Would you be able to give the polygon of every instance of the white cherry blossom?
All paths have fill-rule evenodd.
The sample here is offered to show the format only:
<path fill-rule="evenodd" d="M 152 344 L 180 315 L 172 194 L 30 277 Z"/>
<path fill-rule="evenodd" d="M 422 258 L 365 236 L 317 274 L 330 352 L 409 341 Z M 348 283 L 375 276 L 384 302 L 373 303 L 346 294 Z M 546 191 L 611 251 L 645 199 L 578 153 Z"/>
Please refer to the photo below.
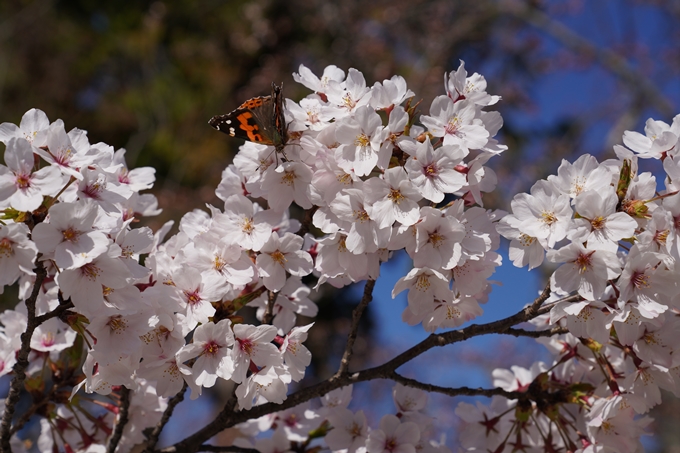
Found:
<path fill-rule="evenodd" d="M 0 165 L 0 200 L 0 205 L 11 207 L 20 211 L 32 211 L 38 208 L 43 202 L 43 196 L 48 195 L 56 196 L 59 191 L 64 185 L 66 180 L 54 166 L 48 166 L 34 172 L 33 168 L 35 164 L 33 151 L 29 142 L 20 138 L 13 138 L 8 141 L 4 157 L 7 167 Z"/>

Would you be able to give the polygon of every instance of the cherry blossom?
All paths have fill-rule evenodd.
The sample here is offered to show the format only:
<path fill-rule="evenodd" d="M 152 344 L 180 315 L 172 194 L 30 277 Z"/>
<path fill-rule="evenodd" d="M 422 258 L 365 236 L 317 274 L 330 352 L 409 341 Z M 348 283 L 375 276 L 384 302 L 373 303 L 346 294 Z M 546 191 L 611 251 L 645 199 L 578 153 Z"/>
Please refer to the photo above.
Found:
<path fill-rule="evenodd" d="M 94 230 L 93 225 L 98 213 L 97 204 L 91 201 L 79 201 L 75 203 L 61 203 L 54 205 L 50 211 L 49 222 L 41 223 L 34 228 L 32 238 L 41 253 L 54 257 L 56 265 L 63 269 L 72 269 L 80 267 L 90 262 L 109 249 L 110 241 L 103 232 Z"/>
<path fill-rule="evenodd" d="M 227 320 L 222 320 L 216 324 L 211 322 L 200 325 L 195 329 L 192 343 L 183 347 L 177 354 L 177 362 L 182 364 L 193 357 L 197 359 L 190 368 L 185 365 L 180 365 L 180 370 L 183 374 L 192 375 L 196 385 L 208 388 L 215 384 L 217 377 L 224 379 L 230 379 L 234 370 L 234 364 L 230 353 L 232 349 L 228 348 L 234 344 L 234 336 L 231 329 L 231 322 Z"/>
<path fill-rule="evenodd" d="M 34 172 L 33 168 L 35 163 L 32 148 L 29 142 L 20 138 L 13 138 L 8 141 L 4 156 L 7 167 L 0 165 L 0 199 L 3 205 L 9 206 L 20 211 L 33 211 L 41 205 L 44 195 L 56 195 L 66 182 L 59 171 L 54 167 L 48 166 Z"/>

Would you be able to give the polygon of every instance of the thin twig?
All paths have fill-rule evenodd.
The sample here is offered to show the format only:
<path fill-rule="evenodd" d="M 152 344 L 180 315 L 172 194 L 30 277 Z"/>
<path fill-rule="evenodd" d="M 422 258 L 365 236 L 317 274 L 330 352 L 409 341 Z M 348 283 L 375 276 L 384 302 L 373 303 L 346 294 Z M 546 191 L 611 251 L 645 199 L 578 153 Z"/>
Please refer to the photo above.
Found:
<path fill-rule="evenodd" d="M 527 337 L 531 338 L 550 337 L 556 335 L 564 334 L 570 332 L 566 327 L 557 326 L 550 329 L 544 330 L 530 331 L 522 329 L 516 329 L 510 328 L 498 333 L 512 335 L 516 337 Z"/>
<path fill-rule="evenodd" d="M 75 307 L 69 298 L 68 301 L 58 306 L 53 310 L 42 315 L 36 317 L 36 321 L 39 325 L 55 317 L 59 317 L 68 310 Z"/>
<path fill-rule="evenodd" d="M 38 401 L 34 401 L 29 408 L 29 409 L 22 413 L 20 417 L 15 421 L 11 428 L 10 432 L 10 436 L 14 435 L 23 428 L 23 427 L 30 419 L 36 412 L 48 404 L 54 395 L 57 389 L 54 385 L 50 390 L 48 394 L 43 395 Z"/>
<path fill-rule="evenodd" d="M 385 363 L 379 366 L 353 373 L 348 373 L 338 376 L 334 376 L 325 381 L 298 391 L 288 396 L 284 403 L 267 403 L 254 407 L 249 410 L 234 412 L 234 406 L 228 405 L 209 423 L 200 430 L 175 444 L 159 451 L 166 453 L 185 453 L 196 452 L 204 442 L 225 429 L 248 420 L 291 408 L 339 388 L 355 383 L 378 379 L 390 379 L 391 375 L 401 366 L 430 349 L 464 341 L 470 338 L 482 335 L 505 332 L 512 326 L 525 322 L 550 311 L 553 305 L 541 306 L 550 295 L 549 290 L 544 290 L 538 298 L 529 306 L 509 317 L 496 321 L 484 324 L 474 324 L 462 329 L 431 335 L 424 340 Z"/>
<path fill-rule="evenodd" d="M 217 452 L 222 452 L 245 453 L 260 453 L 260 450 L 252 448 L 247 448 L 235 446 L 218 446 L 212 445 L 204 444 L 200 446 L 198 451 Z"/>
<path fill-rule="evenodd" d="M 513 392 L 507 391 L 501 388 L 494 388 L 490 389 L 462 387 L 456 388 L 443 387 L 435 385 L 424 383 L 413 379 L 407 378 L 394 372 L 388 378 L 405 386 L 422 390 L 429 392 L 438 393 L 453 397 L 458 396 L 484 396 L 488 397 L 497 396 L 502 396 L 509 399 L 518 399 L 526 397 L 526 393 L 520 392 Z"/>
<path fill-rule="evenodd" d="M 352 322 L 345 349 L 339 368 L 335 376 L 339 376 L 348 372 L 350 362 L 353 351 L 353 345 L 357 337 L 359 324 L 364 311 L 373 298 L 372 294 L 376 280 L 370 279 L 366 282 L 362 299 L 358 305 L 353 311 L 352 318 Z"/>
<path fill-rule="evenodd" d="M 122 437 L 123 431 L 129 420 L 129 410 L 131 395 L 131 391 L 124 386 L 120 386 L 120 402 L 118 422 L 117 422 L 113 433 L 109 441 L 107 448 L 107 453 L 114 453 Z"/>
<path fill-rule="evenodd" d="M 274 316 L 273 311 L 276 298 L 278 293 L 274 291 L 268 290 L 268 299 L 262 321 L 263 324 L 271 324 Z"/>
<path fill-rule="evenodd" d="M 40 400 L 34 400 L 30 408 L 23 413 L 13 424 L 10 431 L 10 436 L 16 434 L 30 419 L 34 413 L 46 405 L 52 398 L 56 390 L 56 386 L 53 386 L 48 394 L 44 395 Z M 52 318 L 58 317 L 69 309 L 74 307 L 71 301 L 72 300 L 64 301 L 59 292 L 58 298 L 60 305 L 52 311 L 36 317 L 35 321 L 37 327 Z"/>
<path fill-rule="evenodd" d="M 36 310 L 36 301 L 41 289 L 42 284 L 47 274 L 42 262 L 38 261 L 35 271 L 36 275 L 36 279 L 30 297 L 26 300 L 27 316 L 27 328 L 21 336 L 21 346 L 16 358 L 16 362 L 13 368 L 14 377 L 11 382 L 9 392 L 5 402 L 5 407 L 0 426 L 0 450 L 5 453 L 11 453 L 10 438 L 10 434 L 12 419 L 15 411 L 16 405 L 19 400 L 26 376 L 25 372 L 29 364 L 28 357 L 31 349 L 30 344 L 33 333 L 35 329 L 38 325 L 35 314 Z"/>
<path fill-rule="evenodd" d="M 305 210 L 305 214 L 303 219 L 301 223 L 301 227 L 296 234 L 302 237 L 304 237 L 306 233 L 308 233 L 311 227 L 313 219 L 314 214 L 318 208 L 317 206 L 313 206 L 312 208 Z"/>
<path fill-rule="evenodd" d="M 544 302 L 550 297 L 551 291 L 550 283 L 547 283 L 540 295 L 534 301 L 529 308 L 530 314 L 535 313 Z"/>
<path fill-rule="evenodd" d="M 166 408 L 160 420 L 148 436 L 144 453 L 149 453 L 153 451 L 157 443 L 163 429 L 171 417 L 176 406 L 183 401 L 186 390 L 188 386 L 186 380 L 183 383 L 182 389 L 169 400 Z"/>

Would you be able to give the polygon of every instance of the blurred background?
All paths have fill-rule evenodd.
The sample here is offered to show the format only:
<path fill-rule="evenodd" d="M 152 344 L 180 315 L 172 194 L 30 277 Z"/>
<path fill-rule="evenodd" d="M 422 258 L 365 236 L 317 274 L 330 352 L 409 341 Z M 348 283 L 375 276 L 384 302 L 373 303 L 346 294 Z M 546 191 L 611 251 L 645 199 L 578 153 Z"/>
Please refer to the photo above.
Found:
<path fill-rule="evenodd" d="M 292 75 L 303 64 L 319 75 L 328 64 L 361 70 L 369 85 L 398 74 L 404 77 L 427 114 L 433 97 L 443 93 L 443 75 L 465 61 L 468 73 L 479 72 L 488 79 L 488 92 L 504 98 L 496 107 L 506 120 L 499 138 L 510 150 L 490 162 L 499 177 L 499 190 L 485 197 L 485 206 L 507 209 L 514 193 L 528 190 L 534 181 L 556 172 L 560 162 L 589 152 L 602 160 L 613 156 L 612 148 L 626 129 L 641 131 L 649 116 L 670 123 L 680 103 L 680 1 L 586 0 L 520 1 L 464 0 L 344 0 L 336 2 L 320 0 L 193 1 L 3 0 L 0 4 L 0 121 L 19 122 L 23 113 L 34 106 L 46 112 L 51 121 L 62 118 L 67 126 L 88 130 L 90 141 L 126 148 L 129 167 L 151 166 L 157 169 L 156 195 L 163 214 L 146 222 L 154 229 L 192 209 L 205 209 L 206 203 L 222 206 L 213 191 L 241 143 L 208 127 L 208 118 L 228 112 L 252 96 L 269 94 L 271 82 L 284 82 L 285 96 L 297 101 L 309 91 L 293 82 Z M 490 386 L 489 370 L 517 363 L 527 368 L 542 352 L 531 340 L 486 339 L 426 355 L 404 373 L 442 386 Z M 365 320 L 352 369 L 378 364 L 425 337 L 421 327 L 410 328 L 399 321 L 406 301 L 389 297 L 393 282 L 406 273 L 409 264 L 402 259 L 387 264 Z M 337 367 L 353 306 L 359 301 L 361 287 L 317 294 L 320 313 L 308 343 L 316 358 L 303 385 L 328 377 Z M 493 278 L 506 284 L 494 289 L 483 320 L 494 320 L 513 313 L 534 297 L 547 275 L 504 267 Z M 667 405 L 655 412 L 657 436 L 645 445 L 648 451 L 680 451 L 676 403 L 669 396 Z M 180 411 L 191 416 L 166 429 L 165 443 L 192 432 L 215 412 L 228 389 L 217 389 L 212 398 Z M 447 433 L 447 446 L 455 446 L 457 418 L 453 415 L 456 400 L 432 397 L 440 431 Z M 373 423 L 392 408 L 390 382 L 376 382 L 355 390 L 364 398 L 375 398 Z"/>

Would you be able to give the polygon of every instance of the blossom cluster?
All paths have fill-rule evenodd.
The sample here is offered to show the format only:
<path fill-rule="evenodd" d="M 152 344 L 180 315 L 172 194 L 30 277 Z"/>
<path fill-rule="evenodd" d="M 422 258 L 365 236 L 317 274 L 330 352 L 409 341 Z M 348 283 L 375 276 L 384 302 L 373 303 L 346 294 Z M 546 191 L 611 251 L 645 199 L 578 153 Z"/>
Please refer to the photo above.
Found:
<path fill-rule="evenodd" d="M 244 448 L 254 448 L 263 453 L 271 453 L 293 451 L 300 445 L 310 442 L 310 433 L 315 433 L 317 437 L 322 437 L 330 452 L 369 453 L 448 453 L 452 452 L 443 443 L 445 436 L 438 439 L 433 438 L 433 425 L 434 419 L 423 412 L 427 405 L 428 396 L 426 392 L 397 384 L 391 392 L 397 413 L 384 415 L 374 429 L 370 428 L 363 410 L 353 411 L 348 408 L 352 398 L 352 385 L 331 391 L 322 397 L 318 408 L 313 408 L 308 402 L 291 409 L 274 413 L 236 426 L 237 432 L 234 445 Z M 273 429 L 271 437 L 258 439 L 257 434 Z"/>
<path fill-rule="evenodd" d="M 680 362 L 678 337 L 680 305 L 680 235 L 680 118 L 678 114 L 671 125 L 649 119 L 644 134 L 628 131 L 623 136 L 624 146 L 615 145 L 616 158 L 599 163 L 594 156 L 583 155 L 573 163 L 563 161 L 556 174 L 537 182 L 528 193 L 516 195 L 512 203 L 512 212 L 498 222 L 498 231 L 510 241 L 510 257 L 516 266 L 534 268 L 546 259 L 556 267 L 550 278 L 551 312 L 532 321 L 538 328 L 561 327 L 568 333 L 540 340 L 556 358 L 551 366 L 538 361 L 530 369 L 494 370 L 494 385 L 509 391 L 528 391 L 532 383 L 543 382 L 546 389 L 572 389 L 573 393 L 560 410 L 559 418 L 544 409 L 522 423 L 506 414 L 518 406 L 518 402 L 497 397 L 490 406 L 461 404 L 456 413 L 467 422 L 462 441 L 467 449 L 489 448 L 495 451 L 511 451 L 506 434 L 521 432 L 521 442 L 528 448 L 545 448 L 549 438 L 551 448 L 573 450 L 578 444 L 583 452 L 600 451 L 635 452 L 643 450 L 639 438 L 651 420 L 645 413 L 661 402 L 661 388 L 680 397 Z M 650 172 L 638 172 L 639 159 L 656 159 L 663 164 L 663 186 L 658 188 L 656 176 Z M 481 424 L 490 421 L 495 429 L 486 431 Z"/>
<path fill-rule="evenodd" d="M 404 318 L 411 324 L 423 322 L 427 329 L 457 325 L 481 312 L 477 300 L 485 300 L 488 285 L 485 279 L 499 263 L 493 216 L 482 209 L 464 211 L 464 200 L 481 203 L 481 192 L 493 189 L 495 175 L 483 164 L 505 149 L 493 137 L 501 126 L 500 114 L 482 110 L 499 99 L 484 92 L 485 80 L 476 74 L 469 78 L 463 65 L 445 79 L 446 94 L 435 99 L 428 115 L 420 117 L 425 127 L 413 125 L 415 112 L 404 78 L 396 77 L 368 87 L 360 71 L 328 67 L 320 80 L 303 66 L 294 78 L 315 92 L 298 103 L 286 101 L 287 142 L 283 164 L 271 147 L 247 143 L 226 171 L 216 193 L 224 202 L 223 209 L 210 206 L 210 214 L 197 210 L 184 216 L 175 235 L 165 240 L 170 223 L 155 234 L 148 228 L 131 228 L 138 217 L 158 214 L 155 197 L 138 193 L 153 186 L 154 172 L 149 168 L 127 170 L 123 153 L 103 143 L 91 144 L 85 131 L 74 129 L 67 133 L 61 119 L 51 123 L 41 110 L 27 111 L 19 125 L 0 124 L 6 166 L 0 167 L 0 193 L 6 221 L 0 228 L 2 249 L 0 287 L 19 281 L 22 301 L 37 287 L 36 315 L 48 315 L 60 307 L 69 309 L 37 326 L 31 341 L 29 375 L 40 376 L 46 365 L 64 364 L 65 351 L 84 347 L 81 382 L 69 382 L 77 399 L 79 389 L 107 396 L 124 385 L 138 399 L 155 392 L 157 402 L 145 405 L 144 415 L 135 428 L 126 430 L 120 449 L 141 442 L 143 428 L 157 423 L 166 399 L 188 386 L 194 399 L 221 379 L 237 384 L 238 407 L 243 410 L 265 401 L 283 402 L 290 383 L 301 380 L 312 357 L 303 344 L 312 325 L 296 326 L 296 315 L 314 317 L 318 311 L 302 278 L 314 272 L 318 283 L 338 286 L 378 277 L 380 262 L 387 260 L 393 250 L 406 249 L 418 267 L 399 284 L 413 294 Z M 43 423 L 44 435 L 69 448 L 85 448 L 104 441 L 108 431 L 69 424 L 66 408 Z M 24 302 L 0 315 L 4 375 L 10 372 L 30 317 Z M 302 225 L 287 213 L 292 202 L 304 209 L 314 208 L 313 225 L 326 235 L 296 234 Z M 246 304 L 256 307 L 260 325 L 249 325 L 236 313 Z M 468 273 L 476 275 L 451 290 L 447 279 Z M 447 193 L 458 195 L 460 200 L 437 210 Z M 431 277 L 435 290 L 415 296 Z M 45 275 L 38 281 L 37 262 Z"/>
<path fill-rule="evenodd" d="M 102 143 L 90 144 L 85 130 L 70 130 L 35 108 L 24 115 L 20 124 L 0 124 L 0 140 L 6 145 L 4 166 L 0 166 L 0 290 L 18 281 L 20 304 L 0 314 L 0 375 L 11 373 L 22 350 L 21 333 L 32 327 L 36 315 L 45 318 L 32 333 L 26 371 L 35 389 L 53 385 L 54 410 L 41 419 L 40 451 L 105 452 L 125 389 L 129 392 L 129 415 L 117 451 L 125 452 L 147 441 L 148 429 L 159 423 L 169 398 L 189 388 L 192 400 L 222 380 L 234 384 L 237 411 L 286 400 L 290 386 L 302 380 L 312 356 L 304 345 L 318 310 L 311 293 L 325 283 L 337 287 L 379 278 L 381 264 L 403 249 L 414 265 L 396 284 L 391 295 L 408 292 L 402 320 L 430 332 L 457 327 L 480 315 L 491 290 L 489 278 L 500 263 L 500 235 L 510 240 L 510 259 L 518 266 L 536 267 L 546 260 L 560 265 L 550 278 L 550 312 L 533 320 L 538 329 L 558 328 L 561 335 L 541 339 L 556 357 L 554 364 L 495 371 L 495 385 L 507 398 L 495 397 L 490 406 L 463 404 L 456 411 L 469 427 L 460 438 L 465 450 L 511 451 L 515 448 L 636 451 L 648 417 L 639 417 L 660 401 L 659 387 L 677 392 L 680 379 L 673 341 L 680 307 L 676 259 L 680 258 L 680 197 L 679 116 L 672 126 L 649 120 L 645 136 L 627 131 L 616 158 L 602 163 L 585 155 L 512 201 L 512 214 L 484 209 L 482 194 L 495 189 L 496 176 L 486 163 L 507 149 L 494 138 L 503 124 L 499 113 L 490 109 L 501 99 L 486 92 L 486 80 L 479 74 L 468 75 L 463 64 L 445 77 L 443 94 L 433 100 L 427 114 L 417 116 L 414 94 L 398 75 L 369 87 L 360 71 L 327 67 L 320 78 L 302 65 L 293 78 L 313 92 L 298 102 L 285 100 L 285 150 L 247 141 L 224 173 L 216 194 L 224 205 L 186 213 L 177 233 L 167 238 L 171 222 L 155 233 L 146 227 L 133 228 L 138 218 L 160 213 L 153 195 L 139 193 L 153 187 L 154 169 L 127 169 L 123 151 Z M 305 404 L 241 423 L 235 445 L 262 451 L 301 451 L 321 437 L 332 452 L 448 452 L 445 442 L 433 440 L 432 419 L 424 414 L 426 393 L 397 384 L 393 394 L 398 410 L 370 428 L 364 412 L 349 410 L 350 386 L 323 395 L 320 408 Z M 660 159 L 666 172 L 665 189 L 657 193 L 655 176 L 637 171 L 637 158 Z M 111 396 L 109 413 L 79 417 L 88 399 L 84 392 Z M 251 306 L 259 323 L 247 323 L 242 308 Z M 293 203 L 307 212 L 302 222 L 291 215 Z"/>

